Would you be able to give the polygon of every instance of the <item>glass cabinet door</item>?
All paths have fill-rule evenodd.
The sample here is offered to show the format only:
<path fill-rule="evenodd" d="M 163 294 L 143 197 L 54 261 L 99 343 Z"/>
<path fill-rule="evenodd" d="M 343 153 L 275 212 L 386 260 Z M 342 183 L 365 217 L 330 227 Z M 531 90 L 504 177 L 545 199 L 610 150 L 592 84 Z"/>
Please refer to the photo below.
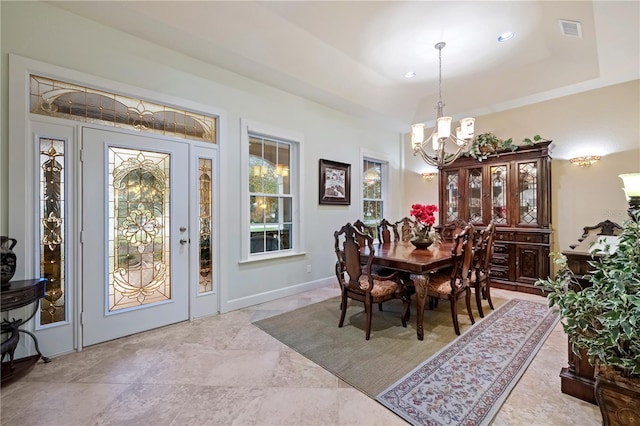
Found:
<path fill-rule="evenodd" d="M 519 202 L 519 216 L 518 220 L 520 224 L 537 224 L 538 199 L 537 194 L 537 176 L 538 170 L 536 162 L 518 163 L 518 180 Z"/>
<path fill-rule="evenodd" d="M 507 184 L 506 180 L 507 176 L 507 165 L 501 165 L 499 166 L 492 166 L 490 170 L 491 174 L 491 204 L 492 218 L 496 224 L 507 224 Z"/>
<path fill-rule="evenodd" d="M 482 171 L 481 167 L 476 169 L 470 169 L 468 177 L 468 185 L 469 197 L 468 195 L 469 222 L 474 223 L 482 223 L 483 218 L 482 199 Z"/>
<path fill-rule="evenodd" d="M 446 184 L 444 202 L 445 200 L 445 222 L 451 222 L 459 218 L 459 204 L 458 200 L 459 186 L 459 176 L 457 171 L 452 172 L 446 172 L 445 179 Z"/>

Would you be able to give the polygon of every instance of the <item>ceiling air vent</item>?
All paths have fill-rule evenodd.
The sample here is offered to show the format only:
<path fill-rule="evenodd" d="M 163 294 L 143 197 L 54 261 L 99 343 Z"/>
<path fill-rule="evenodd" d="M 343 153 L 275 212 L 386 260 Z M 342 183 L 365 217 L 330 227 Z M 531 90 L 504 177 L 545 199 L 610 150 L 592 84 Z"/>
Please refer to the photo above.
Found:
<path fill-rule="evenodd" d="M 562 35 L 572 37 L 582 38 L 581 26 L 580 22 L 575 21 L 563 20 L 559 20 Z"/>

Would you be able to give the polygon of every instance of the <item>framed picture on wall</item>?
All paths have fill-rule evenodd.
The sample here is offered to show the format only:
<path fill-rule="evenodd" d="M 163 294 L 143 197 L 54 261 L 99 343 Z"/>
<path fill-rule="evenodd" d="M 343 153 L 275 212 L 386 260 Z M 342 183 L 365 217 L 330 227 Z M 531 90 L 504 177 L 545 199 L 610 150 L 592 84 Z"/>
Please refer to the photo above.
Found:
<path fill-rule="evenodd" d="M 352 165 L 328 160 L 320 159 L 319 162 L 319 204 L 338 205 L 350 205 L 350 183 L 351 166 Z"/>

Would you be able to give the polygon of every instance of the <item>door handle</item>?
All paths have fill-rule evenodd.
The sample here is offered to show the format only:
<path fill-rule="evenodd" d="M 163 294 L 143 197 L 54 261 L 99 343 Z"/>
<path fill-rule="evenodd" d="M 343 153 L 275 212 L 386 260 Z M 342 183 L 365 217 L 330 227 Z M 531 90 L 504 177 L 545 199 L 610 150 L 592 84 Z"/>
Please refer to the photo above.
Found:
<path fill-rule="evenodd" d="M 188 243 L 190 241 L 185 239 L 180 239 L 179 241 L 181 245 L 184 245 Z"/>

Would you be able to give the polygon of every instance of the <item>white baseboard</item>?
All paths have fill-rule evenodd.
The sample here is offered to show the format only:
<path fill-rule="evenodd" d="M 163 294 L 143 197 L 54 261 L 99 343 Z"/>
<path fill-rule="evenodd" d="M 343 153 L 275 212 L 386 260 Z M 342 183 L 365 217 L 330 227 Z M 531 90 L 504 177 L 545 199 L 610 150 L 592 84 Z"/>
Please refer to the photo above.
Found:
<path fill-rule="evenodd" d="M 336 282 L 335 276 L 329 277 L 309 282 L 307 282 L 267 292 L 257 294 L 241 298 L 229 300 L 221 303 L 221 307 L 220 312 L 223 313 L 232 311 L 267 302 L 319 288 L 328 286 Z"/>

